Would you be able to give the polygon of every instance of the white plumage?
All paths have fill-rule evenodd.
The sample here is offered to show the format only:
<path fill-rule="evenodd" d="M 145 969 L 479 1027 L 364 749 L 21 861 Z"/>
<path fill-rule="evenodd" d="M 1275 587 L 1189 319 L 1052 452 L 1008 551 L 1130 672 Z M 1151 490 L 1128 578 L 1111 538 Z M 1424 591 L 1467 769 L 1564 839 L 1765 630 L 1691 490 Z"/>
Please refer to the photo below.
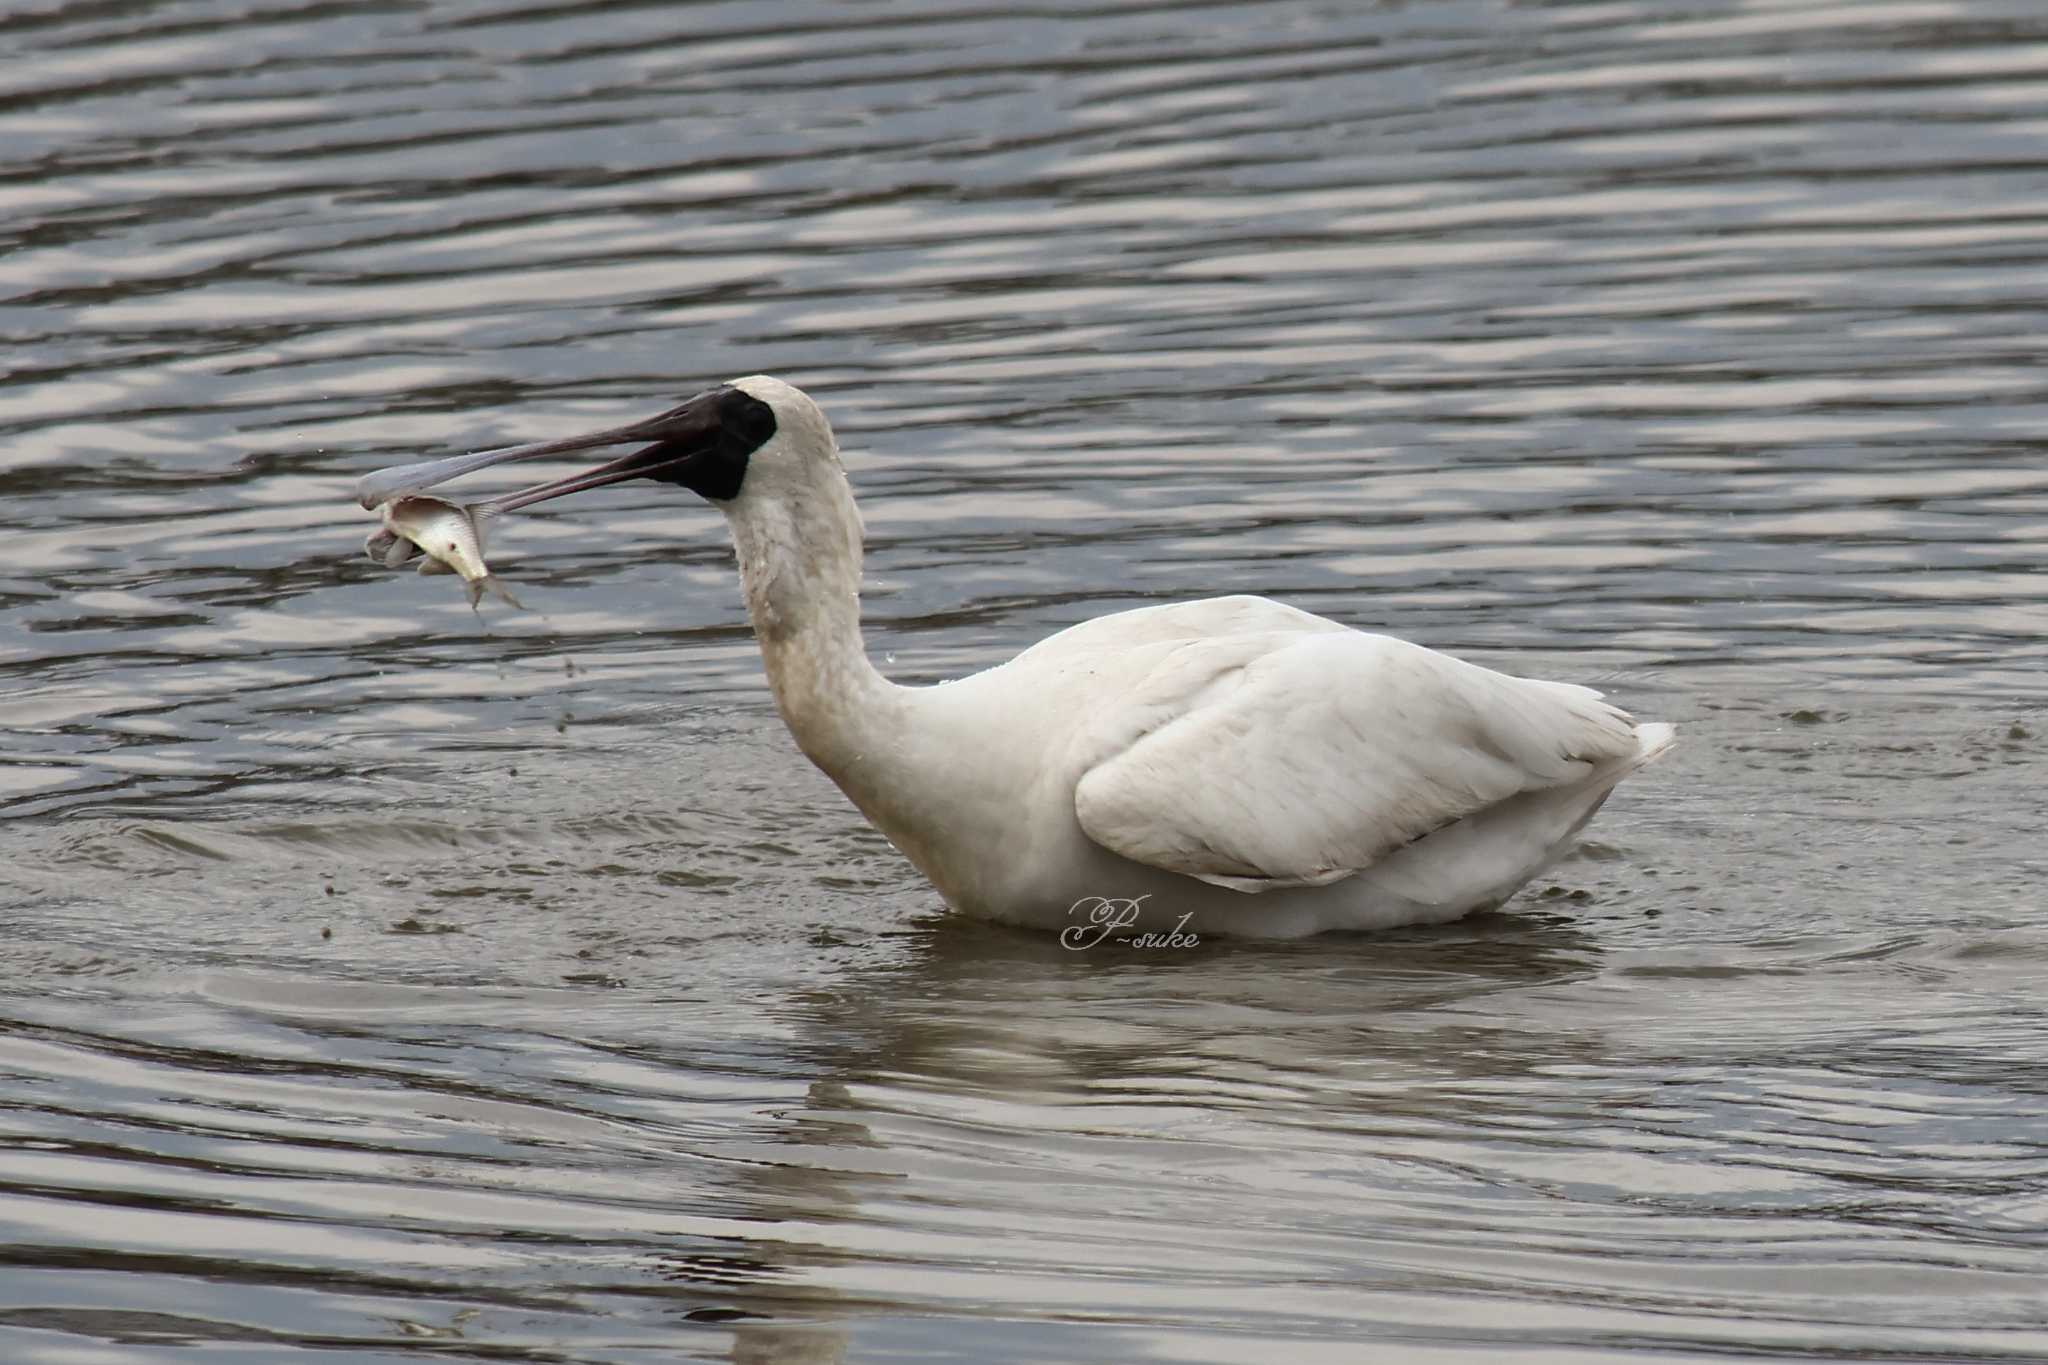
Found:
<path fill-rule="evenodd" d="M 1067 629 L 991 671 L 927 689 L 900 689 L 870 712 L 891 717 L 851 754 L 828 744 L 805 748 L 960 910 L 1037 927 L 1072 927 L 1101 899 L 1143 906 L 1136 931 L 1187 922 L 1193 932 L 1276 937 L 1447 920 L 1503 901 L 1562 852 L 1620 779 L 1671 743 L 1670 726 L 1636 725 L 1588 688 L 1509 677 L 1390 637 L 1365 634 L 1263 598 L 1228 597 L 1119 613 Z M 832 727 L 786 702 L 783 711 L 799 738 Z"/>
<path fill-rule="evenodd" d="M 1187 932 L 1277 937 L 1441 921 L 1498 904 L 1559 855 L 1621 779 L 1671 745 L 1671 726 L 1636 723 L 1587 687 L 1506 676 L 1397 639 L 1364 633 L 1260 597 L 1236 596 L 1123 612 L 1070 627 L 990 671 L 936 686 L 910 689 L 883 680 L 867 658 L 859 633 L 860 522 L 828 422 L 810 398 L 782 381 L 758 375 L 728 385 L 773 412 L 773 434 L 743 457 L 743 477 L 710 494 L 729 520 L 748 606 L 777 704 L 797 743 L 961 912 L 1045 929 L 1083 925 L 1106 904 L 1138 908 L 1128 933 L 1183 924 Z M 651 424 L 509 451 L 512 458 L 665 433 L 693 411 L 688 404 Z M 566 482 L 503 501 L 514 506 L 629 474 Z M 500 455 L 423 466 L 433 483 Z"/>
<path fill-rule="evenodd" d="M 1631 721 L 1585 688 L 1510 678 L 1390 637 L 1360 633 L 1256 597 L 1198 603 L 1171 613 L 1188 632 L 1081 731 L 1078 753 L 1085 762 L 1074 796 L 1081 827 L 1096 842 L 1131 859 L 1244 891 L 1327 884 L 1368 868 L 1396 849 L 1477 811 L 1525 792 L 1569 786 L 1639 751 Z"/>

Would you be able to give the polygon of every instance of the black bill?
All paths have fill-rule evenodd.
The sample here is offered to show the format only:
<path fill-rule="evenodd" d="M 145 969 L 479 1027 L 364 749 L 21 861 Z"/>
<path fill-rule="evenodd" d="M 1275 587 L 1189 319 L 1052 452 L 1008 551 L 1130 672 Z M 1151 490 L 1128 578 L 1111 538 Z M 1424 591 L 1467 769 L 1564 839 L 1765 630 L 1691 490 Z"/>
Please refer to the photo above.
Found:
<path fill-rule="evenodd" d="M 737 493 L 748 455 L 775 432 L 774 416 L 768 406 L 733 386 L 722 386 L 699 395 L 652 419 L 570 437 L 496 449 L 374 471 L 358 481 L 355 494 L 362 507 L 375 508 L 397 498 L 415 494 L 467 474 L 507 463 L 637 442 L 650 443 L 638 450 L 579 474 L 472 504 L 474 512 L 488 514 L 513 510 L 561 496 L 644 476 L 675 483 L 715 498 L 730 498 Z"/>

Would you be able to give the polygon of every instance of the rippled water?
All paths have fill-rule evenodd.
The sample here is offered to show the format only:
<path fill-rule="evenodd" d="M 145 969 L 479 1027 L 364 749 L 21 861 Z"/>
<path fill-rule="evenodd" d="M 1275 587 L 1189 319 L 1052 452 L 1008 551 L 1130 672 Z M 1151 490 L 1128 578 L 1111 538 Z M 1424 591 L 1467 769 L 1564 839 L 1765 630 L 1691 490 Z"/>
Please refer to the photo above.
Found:
<path fill-rule="evenodd" d="M 0 11 L 0 1196 L 0 1358 L 39 1364 L 157 1359 L 1518 1361 L 2048 1358 L 2048 933 L 2041 910 L 2048 388 L 2048 15 L 2033 0 L 1000 6 L 45 3 Z M 771 712 L 715 514 L 670 492 L 601 495 L 505 526 L 493 559 L 534 611 L 469 613 L 456 587 L 370 566 L 348 485 L 378 463 L 643 417 L 722 377 L 767 370 L 801 382 L 833 412 L 870 525 L 870 643 L 897 677 L 930 680 L 994 662 L 1058 626 L 1140 600 L 1250 589 L 1516 670 L 1593 682 L 1685 738 L 1604 811 L 1588 845 L 1499 916 L 1382 938 L 1095 953 L 956 921 L 793 749 Z"/>

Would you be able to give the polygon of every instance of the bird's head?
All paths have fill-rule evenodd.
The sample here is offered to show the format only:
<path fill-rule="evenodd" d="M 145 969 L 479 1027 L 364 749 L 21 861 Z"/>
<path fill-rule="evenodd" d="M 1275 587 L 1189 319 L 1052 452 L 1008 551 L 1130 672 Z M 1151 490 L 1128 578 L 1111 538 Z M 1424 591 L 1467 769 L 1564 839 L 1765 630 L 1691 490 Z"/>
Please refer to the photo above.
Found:
<path fill-rule="evenodd" d="M 676 484 L 722 505 L 768 497 L 814 479 L 821 465 L 837 471 L 838 455 L 830 425 L 819 407 L 802 391 L 777 378 L 757 374 L 716 386 L 653 418 L 585 434 L 376 471 L 357 482 L 357 498 L 366 509 L 440 484 L 461 475 L 503 463 L 631 443 L 642 448 L 585 472 L 475 504 L 478 511 L 505 512 L 564 495 L 640 477 Z"/>

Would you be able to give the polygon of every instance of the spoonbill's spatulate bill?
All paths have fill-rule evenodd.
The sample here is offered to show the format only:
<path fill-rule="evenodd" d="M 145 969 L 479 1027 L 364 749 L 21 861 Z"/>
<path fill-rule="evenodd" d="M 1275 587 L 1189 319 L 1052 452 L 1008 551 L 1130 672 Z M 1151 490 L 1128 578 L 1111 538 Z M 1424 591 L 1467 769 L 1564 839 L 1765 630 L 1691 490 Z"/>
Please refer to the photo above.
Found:
<path fill-rule="evenodd" d="M 1501 903 L 1564 850 L 1621 779 L 1672 744 L 1671 726 L 1636 722 L 1586 687 L 1507 676 L 1389 637 L 1364 633 L 1260 597 L 1237 596 L 1131 610 L 1080 623 L 984 673 L 927 688 L 892 685 L 869 662 L 858 630 L 862 527 L 827 418 L 803 392 L 773 377 L 753 376 L 713 389 L 649 421 L 580 436 L 380 471 L 361 480 L 359 498 L 373 507 L 493 464 L 632 442 L 642 448 L 586 473 L 476 505 L 497 512 L 636 477 L 664 481 L 703 495 L 726 515 L 772 694 L 798 745 L 960 912 L 1047 929 L 1101 921 L 1104 906 L 1137 908 L 1131 928 L 1276 937 L 1447 920 Z"/>

